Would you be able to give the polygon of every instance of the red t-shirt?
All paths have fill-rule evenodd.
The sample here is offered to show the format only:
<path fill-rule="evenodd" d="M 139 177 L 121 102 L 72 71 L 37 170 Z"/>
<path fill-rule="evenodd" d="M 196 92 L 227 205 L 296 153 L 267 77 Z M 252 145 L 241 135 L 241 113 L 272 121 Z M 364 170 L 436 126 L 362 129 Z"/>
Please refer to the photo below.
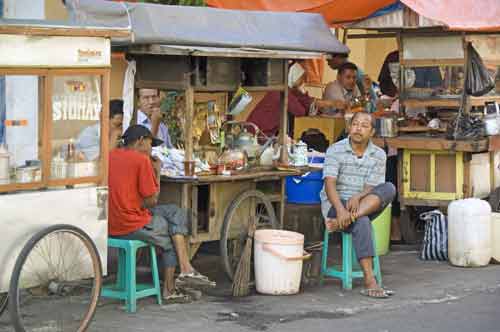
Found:
<path fill-rule="evenodd" d="M 154 170 L 151 161 L 147 156 L 136 151 L 118 148 L 112 150 L 109 154 L 109 207 L 108 230 L 110 235 L 125 235 L 138 230 L 150 222 L 151 218 L 151 214 L 148 209 L 143 207 L 144 198 L 149 197 L 155 194 L 159 191 L 159 186 L 154 174 Z"/>

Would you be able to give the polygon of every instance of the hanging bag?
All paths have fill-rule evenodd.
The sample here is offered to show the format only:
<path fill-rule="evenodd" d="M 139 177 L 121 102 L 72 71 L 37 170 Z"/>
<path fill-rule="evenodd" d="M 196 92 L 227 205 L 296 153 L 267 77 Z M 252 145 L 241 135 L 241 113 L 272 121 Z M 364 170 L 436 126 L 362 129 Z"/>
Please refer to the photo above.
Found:
<path fill-rule="evenodd" d="M 425 221 L 425 231 L 423 244 L 421 254 L 421 260 L 436 260 L 443 261 L 448 260 L 448 228 L 446 216 L 439 210 L 434 210 L 432 211 L 423 213 L 420 215 L 420 219 Z"/>

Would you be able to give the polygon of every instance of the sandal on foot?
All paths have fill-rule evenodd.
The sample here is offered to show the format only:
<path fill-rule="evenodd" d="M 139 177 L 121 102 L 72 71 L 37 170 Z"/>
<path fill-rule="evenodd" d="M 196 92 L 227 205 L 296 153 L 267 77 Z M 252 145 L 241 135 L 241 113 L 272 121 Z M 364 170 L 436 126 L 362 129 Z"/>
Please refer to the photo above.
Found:
<path fill-rule="evenodd" d="M 395 291 L 390 289 L 383 288 L 384 292 L 389 296 L 391 296 L 395 295 Z"/>
<path fill-rule="evenodd" d="M 380 288 L 372 288 L 368 289 L 362 289 L 360 292 L 361 295 L 366 296 L 372 298 L 378 298 L 382 299 L 389 298 L 389 296 L 384 289 Z"/>
<path fill-rule="evenodd" d="M 203 275 L 194 269 L 193 272 L 189 273 L 180 273 L 176 280 L 176 285 L 183 286 L 194 286 L 211 287 L 215 287 L 216 283 L 213 281 L 209 280 L 209 278 Z"/>
<path fill-rule="evenodd" d="M 186 294 L 179 289 L 176 288 L 173 292 L 168 295 L 163 297 L 163 300 L 164 304 L 184 303 L 188 303 L 192 302 L 192 301 L 191 297 L 187 294 Z"/>

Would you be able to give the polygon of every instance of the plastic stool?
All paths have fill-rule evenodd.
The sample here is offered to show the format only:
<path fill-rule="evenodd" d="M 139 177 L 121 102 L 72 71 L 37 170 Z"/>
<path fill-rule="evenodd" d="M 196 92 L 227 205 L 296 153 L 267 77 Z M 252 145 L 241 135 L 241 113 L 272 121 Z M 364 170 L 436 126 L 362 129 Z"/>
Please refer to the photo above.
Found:
<path fill-rule="evenodd" d="M 339 269 L 334 266 L 328 267 L 328 245 L 330 233 L 325 229 L 324 237 L 321 267 L 320 283 L 322 283 L 325 276 L 341 279 L 343 289 L 352 289 L 352 282 L 353 278 L 363 278 L 363 273 L 359 266 L 355 253 L 352 246 L 352 236 L 350 233 L 342 232 L 342 268 Z M 379 256 L 374 256 L 373 263 L 374 275 L 380 287 L 382 287 L 382 278 L 379 260 Z M 375 239 L 373 227 L 372 228 L 372 237 L 375 247 Z"/>
<path fill-rule="evenodd" d="M 117 280 L 115 284 L 103 286 L 101 294 L 104 297 L 126 300 L 126 311 L 132 313 L 136 312 L 136 303 L 138 299 L 150 296 L 156 295 L 159 304 L 161 305 L 162 301 L 156 253 L 154 246 L 144 242 L 136 240 L 129 240 L 112 238 L 108 238 L 108 247 L 118 248 L 119 252 Z M 143 247 L 149 247 L 151 259 L 151 268 L 153 281 L 153 285 L 149 284 L 136 284 L 136 254 L 138 249 Z"/>

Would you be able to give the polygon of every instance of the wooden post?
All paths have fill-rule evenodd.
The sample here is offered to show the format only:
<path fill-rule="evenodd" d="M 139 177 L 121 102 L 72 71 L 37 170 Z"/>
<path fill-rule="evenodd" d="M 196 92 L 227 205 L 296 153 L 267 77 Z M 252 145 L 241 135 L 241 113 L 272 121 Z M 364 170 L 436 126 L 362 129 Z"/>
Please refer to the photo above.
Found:
<path fill-rule="evenodd" d="M 283 59 L 284 87 L 280 93 L 281 97 L 281 108 L 280 123 L 279 144 L 282 146 L 281 151 L 280 162 L 285 165 L 289 164 L 288 163 L 287 136 L 288 130 L 288 112 L 287 114 L 288 108 L 288 61 Z"/>
<path fill-rule="evenodd" d="M 470 97 L 467 93 L 466 91 L 466 87 L 468 79 L 469 63 L 470 54 L 469 50 L 469 46 L 470 42 L 468 41 L 467 40 L 465 36 L 463 38 L 463 42 L 465 61 L 464 69 L 465 75 L 463 91 L 462 95 L 461 106 L 463 110 L 464 114 L 468 114 L 470 111 L 471 105 L 470 101 Z"/>
<path fill-rule="evenodd" d="M 186 104 L 185 121 L 184 131 L 185 145 L 185 161 L 193 161 L 193 131 L 192 124 L 194 116 L 194 90 L 190 85 L 185 91 L 185 100 Z"/>
<path fill-rule="evenodd" d="M 108 181 L 108 163 L 109 141 L 109 118 L 110 82 L 110 75 L 111 70 L 107 69 L 102 77 L 101 88 L 102 94 L 101 98 L 102 102 L 101 123 L 101 157 L 100 166 L 101 168 L 100 173 L 104 175 L 100 178 L 100 185 L 102 186 L 107 185 Z"/>

